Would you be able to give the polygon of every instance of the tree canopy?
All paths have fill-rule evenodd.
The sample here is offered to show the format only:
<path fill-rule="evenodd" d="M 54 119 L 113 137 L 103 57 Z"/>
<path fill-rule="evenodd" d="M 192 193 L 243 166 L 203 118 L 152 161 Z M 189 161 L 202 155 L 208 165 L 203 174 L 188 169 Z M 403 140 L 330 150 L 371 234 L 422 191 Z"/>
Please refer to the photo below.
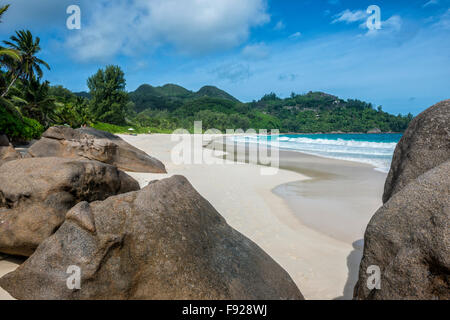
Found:
<path fill-rule="evenodd" d="M 126 112 L 129 99 L 127 92 L 125 91 L 126 83 L 124 73 L 119 66 L 109 65 L 105 69 L 101 69 L 94 75 L 88 79 L 87 84 L 89 88 L 91 97 L 90 108 L 92 115 L 94 119 L 103 122 L 120 125 L 125 123 Z"/>

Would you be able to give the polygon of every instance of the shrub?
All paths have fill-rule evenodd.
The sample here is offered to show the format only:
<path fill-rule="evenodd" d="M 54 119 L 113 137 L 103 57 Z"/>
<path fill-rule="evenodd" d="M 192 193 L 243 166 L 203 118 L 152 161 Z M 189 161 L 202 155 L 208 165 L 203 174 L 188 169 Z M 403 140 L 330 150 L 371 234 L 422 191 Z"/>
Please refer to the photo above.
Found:
<path fill-rule="evenodd" d="M 45 128 L 36 120 L 24 117 L 21 119 L 15 115 L 12 114 L 6 110 L 2 107 L 0 107 L 0 132 L 5 134 L 12 140 L 29 140 L 39 138 L 42 134 Z"/>

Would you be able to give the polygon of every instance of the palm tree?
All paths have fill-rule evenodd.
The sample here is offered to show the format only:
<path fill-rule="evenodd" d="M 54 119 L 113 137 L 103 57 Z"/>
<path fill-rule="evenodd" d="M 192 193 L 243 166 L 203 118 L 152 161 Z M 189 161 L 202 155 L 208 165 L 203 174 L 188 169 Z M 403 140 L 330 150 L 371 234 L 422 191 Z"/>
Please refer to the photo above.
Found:
<path fill-rule="evenodd" d="M 18 60 L 20 60 L 20 55 L 15 50 L 9 49 L 4 48 L 0 46 L 0 57 L 6 55 L 7 55 L 12 58 Z M 3 15 L 8 9 L 10 5 L 7 5 L 0 7 L 0 23 L 2 22 L 1 19 Z"/>
<path fill-rule="evenodd" d="M 12 114 L 13 114 L 18 118 L 22 118 L 22 114 L 20 113 L 20 109 L 13 104 L 13 100 L 12 102 L 11 99 L 6 99 L 6 97 L 0 97 L 0 106 L 1 106 L 7 110 Z M 10 81 L 10 74 L 5 74 L 7 73 L 0 72 L 0 89 L 5 88 L 8 84 Z M 14 91 L 12 90 L 11 89 L 10 93 L 13 97 L 18 94 L 16 93 L 11 93 Z"/>
<path fill-rule="evenodd" d="M 16 105 L 20 107 L 21 112 L 24 116 L 38 120 L 43 125 L 47 128 L 52 124 L 56 122 L 58 117 L 55 112 L 56 106 L 56 99 L 49 94 L 50 86 L 48 80 L 41 83 L 35 76 L 30 80 L 22 80 L 18 88 L 14 88 L 12 91 L 11 101 Z"/>
<path fill-rule="evenodd" d="M 9 5 L 5 5 L 1 7 L 0 8 L 0 22 L 1 24 L 1 19 L 3 14 L 7 11 L 10 5 L 8 4 Z"/>
<path fill-rule="evenodd" d="M 20 54 L 21 60 L 19 61 L 10 61 L 8 66 L 9 70 L 14 75 L 12 81 L 1 96 L 4 97 L 8 92 L 12 86 L 19 77 L 30 82 L 35 76 L 42 79 L 43 72 L 40 66 L 43 65 L 50 71 L 50 67 L 46 62 L 36 57 L 36 54 L 41 50 L 40 45 L 40 38 L 33 39 L 33 36 L 30 31 L 20 30 L 22 31 L 17 31 L 15 36 L 10 37 L 11 41 L 4 41 L 4 44 L 8 45 L 11 49 L 16 51 Z"/>
<path fill-rule="evenodd" d="M 19 54 L 19 53 L 14 50 L 10 49 L 7 49 L 0 46 L 0 56 L 8 56 L 13 59 L 20 62 L 21 58 Z"/>

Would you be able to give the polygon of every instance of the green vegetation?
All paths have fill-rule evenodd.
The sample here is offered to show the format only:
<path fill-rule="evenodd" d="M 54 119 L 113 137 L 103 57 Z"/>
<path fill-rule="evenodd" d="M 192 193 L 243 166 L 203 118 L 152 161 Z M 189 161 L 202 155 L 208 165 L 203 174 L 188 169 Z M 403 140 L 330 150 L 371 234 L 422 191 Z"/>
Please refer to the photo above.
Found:
<path fill-rule="evenodd" d="M 44 69 L 50 70 L 50 66 L 37 56 L 41 50 L 39 37 L 34 37 L 29 30 L 19 30 L 8 40 L 2 42 L 5 47 L 0 47 L 0 133 L 6 133 L 11 139 L 21 141 L 39 137 L 45 129 L 53 125 L 65 125 L 75 128 L 86 125 L 114 133 L 170 133 L 177 128 L 183 128 L 193 131 L 194 121 L 203 121 L 203 130 L 215 128 L 224 131 L 228 129 L 278 129 L 282 132 L 310 133 L 319 132 L 365 132 L 377 128 L 384 132 L 401 132 L 405 130 L 413 116 L 392 115 L 385 112 L 379 106 L 376 110 L 371 104 L 357 100 L 343 100 L 331 95 L 319 92 L 311 92 L 304 94 L 292 93 L 289 98 L 281 99 L 273 93 L 267 94 L 258 101 L 243 103 L 224 91 L 212 86 L 206 86 L 195 92 L 174 84 L 168 84 L 161 87 L 143 85 L 133 92 L 126 92 L 125 74 L 120 67 L 111 65 L 99 70 L 86 81 L 90 91 L 74 93 L 61 86 L 51 86 L 49 82 L 42 80 Z M 0 7 L 0 23 L 9 6 Z"/>
<path fill-rule="evenodd" d="M 23 117 L 20 118 L 10 113 L 4 108 L 0 108 L 0 126 L 2 133 L 6 134 L 10 139 L 21 141 L 25 140 L 26 141 L 36 138 L 40 137 L 44 130 L 43 126 L 36 120 Z"/>
<path fill-rule="evenodd" d="M 211 93 L 208 86 L 195 93 L 179 87 L 176 95 L 171 95 L 165 90 L 166 86 L 157 88 L 147 85 L 143 85 L 134 92 L 130 93 L 130 97 L 134 104 L 134 111 L 138 114 L 133 118 L 142 126 L 151 126 L 163 129 L 185 128 L 193 131 L 193 122 L 202 120 L 204 129 L 214 128 L 223 131 L 227 129 L 278 129 L 282 132 L 309 133 L 326 132 L 367 132 L 373 129 L 379 129 L 384 132 L 403 132 L 412 119 L 412 115 L 402 116 L 395 116 L 382 111 L 381 106 L 375 110 L 371 104 L 357 100 L 343 100 L 331 95 L 319 92 L 310 92 L 306 94 L 298 94 L 292 93 L 288 99 L 281 99 L 273 93 L 267 94 L 258 101 L 243 103 L 218 89 Z M 199 92 L 206 92 L 210 94 L 204 95 Z"/>
<path fill-rule="evenodd" d="M 142 127 L 138 125 L 132 125 L 122 126 L 105 123 L 98 122 L 92 125 L 92 127 L 96 129 L 119 134 L 138 134 L 161 133 L 171 133 L 174 131 L 172 130 L 162 130 L 155 127 Z"/>
<path fill-rule="evenodd" d="M 110 65 L 105 68 L 105 70 L 101 69 L 94 75 L 88 79 L 87 83 L 90 90 L 91 97 L 90 110 L 94 120 L 105 122 L 118 125 L 125 124 L 126 111 L 129 100 L 128 94 L 125 90 L 126 83 L 123 71 L 117 66 Z"/>

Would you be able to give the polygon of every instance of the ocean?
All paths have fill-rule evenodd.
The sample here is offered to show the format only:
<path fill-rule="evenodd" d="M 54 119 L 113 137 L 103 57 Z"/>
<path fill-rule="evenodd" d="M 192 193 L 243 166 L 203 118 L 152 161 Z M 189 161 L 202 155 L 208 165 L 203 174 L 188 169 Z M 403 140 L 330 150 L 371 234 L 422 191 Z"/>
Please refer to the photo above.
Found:
<path fill-rule="evenodd" d="M 402 136 L 402 134 L 381 133 L 383 134 L 294 134 L 265 137 L 259 136 L 237 136 L 232 139 L 238 143 L 261 143 L 273 145 L 276 139 L 280 149 L 296 151 L 323 157 L 360 162 L 370 164 L 374 166 L 376 170 L 387 173 L 389 171 L 394 151 L 397 144 Z"/>

